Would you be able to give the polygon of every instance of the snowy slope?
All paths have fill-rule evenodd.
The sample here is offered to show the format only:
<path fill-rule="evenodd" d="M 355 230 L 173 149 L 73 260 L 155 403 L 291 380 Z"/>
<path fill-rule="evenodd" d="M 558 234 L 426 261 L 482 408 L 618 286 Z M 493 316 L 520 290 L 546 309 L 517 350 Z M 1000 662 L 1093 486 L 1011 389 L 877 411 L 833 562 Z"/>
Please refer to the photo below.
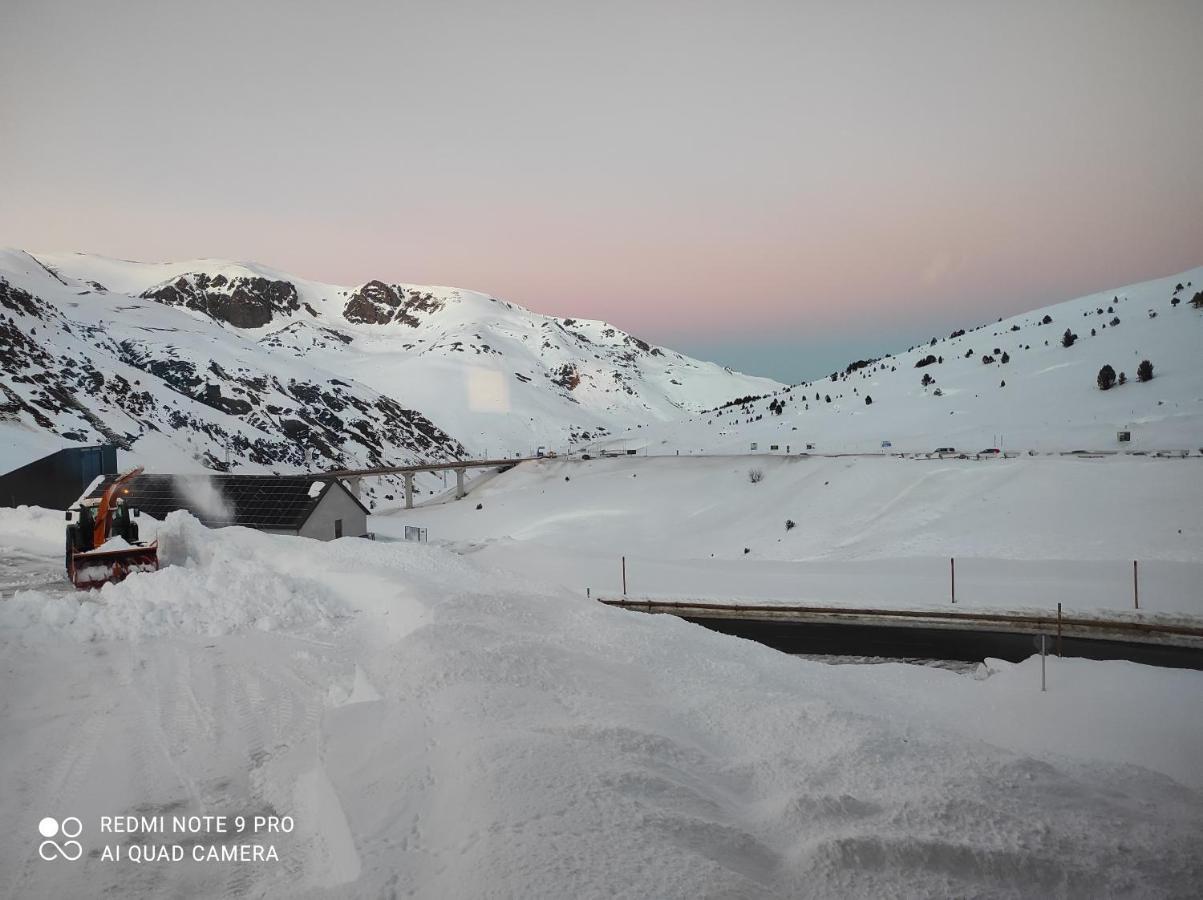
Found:
<path fill-rule="evenodd" d="M 1054 612 L 1059 602 L 1074 615 L 1132 612 L 1132 559 L 1140 560 L 1141 615 L 1203 618 L 1203 459 L 1118 456 L 1096 459 L 1042 456 L 997 460 L 866 457 L 627 457 L 586 461 L 547 460 L 526 463 L 472 490 L 467 503 L 444 503 L 372 517 L 372 531 L 400 536 L 403 525 L 424 526 L 432 541 L 445 541 L 481 562 L 522 571 L 573 592 L 616 595 L 622 591 L 621 557 L 625 557 L 629 591 L 635 596 L 844 606 L 945 608 L 949 602 L 949 557 L 957 558 L 958 604 L 963 607 Z M 752 469 L 763 475 L 757 484 L 748 479 Z"/>
<path fill-rule="evenodd" d="M 948 446 L 971 452 L 1000 445 L 1005 450 L 1203 449 L 1203 309 L 1192 308 L 1191 299 L 1203 289 L 1203 266 L 1173 276 L 1095 294 L 945 336 L 898 354 L 745 403 L 737 403 L 668 428 L 654 426 L 628 433 L 629 445 L 654 452 L 749 452 L 754 441 L 763 452 L 773 444 L 796 453 L 812 442 L 818 452 L 874 451 L 890 440 L 894 451 L 918 452 Z M 1100 369 L 1108 364 L 1128 382 L 1103 392 L 1095 382 Z M 1154 380 L 1139 384 L 1136 367 L 1146 358 L 1154 364 Z M 1117 431 L 1131 430 L 1131 444 L 1117 444 Z M 1078 337 L 1068 349 L 1061 344 L 1067 328 Z M 770 407 L 778 400 L 783 404 L 778 414 Z"/>
<path fill-rule="evenodd" d="M 1 345 L 0 424 L 6 434 L 20 436 L 33 429 L 67 442 L 114 441 L 141 460 L 170 471 L 238 464 L 250 468 L 299 468 L 309 461 L 320 466 L 373 464 L 424 456 L 449 457 L 463 452 L 460 444 L 419 413 L 374 390 L 297 357 L 266 355 L 255 339 L 204 315 L 124 294 L 115 294 L 55 275 L 26 253 L 0 252 Z"/>
<path fill-rule="evenodd" d="M 863 458 L 727 457 L 684 457 L 597 459 L 589 461 L 544 460 L 526 462 L 472 491 L 471 499 L 483 507 L 463 512 L 464 503 L 441 503 L 375 517 L 380 524 L 395 519 L 429 526 L 431 539 L 482 541 L 498 536 L 571 550 L 588 549 L 678 559 L 798 560 L 987 555 L 1007 559 L 1148 560 L 1203 561 L 1203 459 L 1024 457 L 1008 460 Z M 753 469 L 762 477 L 756 484 L 748 478 Z"/>
<path fill-rule="evenodd" d="M 1203 673 L 1073 659 L 1048 660 L 1048 692 L 1040 692 L 1040 661 L 982 666 L 974 677 L 915 665 L 830 666 L 789 656 L 677 620 L 611 609 L 438 547 L 342 539 L 329 544 L 233 529 L 210 531 L 177 512 L 160 532 L 166 569 L 107 587 L 81 605 L 74 596 L 27 590 L 0 604 L 0 640 L 8 687 L 0 697 L 0 891 L 12 896 L 506 897 L 1193 896 L 1203 874 L 1196 838 L 1203 828 Z M 240 834 L 105 834 L 101 816 L 293 816 L 289 833 L 248 830 Z M 50 813 L 81 819 L 81 862 L 38 861 L 36 823 Z M 192 848 L 241 843 L 272 847 L 277 860 L 242 864 L 193 861 Z M 105 845 L 182 846 L 181 862 L 104 860 Z M 23 510 L 0 510 L 13 533 L 30 534 Z M 62 552 L 50 534 L 45 554 Z"/>
<path fill-rule="evenodd" d="M 146 369 L 168 344 L 191 359 L 195 371 L 210 349 L 253 365 L 255 375 L 295 377 L 310 370 L 337 374 L 421 414 L 471 454 L 523 455 L 539 445 L 564 448 L 572 441 L 595 439 L 645 421 L 671 421 L 710 406 L 735 393 L 779 388 L 772 380 L 746 376 L 654 346 L 604 323 L 539 315 L 510 303 L 468 290 L 370 282 L 352 288 L 306 281 L 257 264 L 204 259 L 165 264 L 144 264 L 83 255 L 10 251 L 0 258 L 0 277 L 93 326 L 102 319 L 110 338 L 136 344 L 135 367 Z M 226 375 L 210 370 L 202 376 L 234 397 L 248 399 L 246 381 L 230 377 L 230 365 L 220 363 Z M 261 462 L 235 450 L 233 462 Z M 224 460 L 224 448 L 208 447 L 210 456 Z M 318 446 L 317 456 L 335 456 Z"/>

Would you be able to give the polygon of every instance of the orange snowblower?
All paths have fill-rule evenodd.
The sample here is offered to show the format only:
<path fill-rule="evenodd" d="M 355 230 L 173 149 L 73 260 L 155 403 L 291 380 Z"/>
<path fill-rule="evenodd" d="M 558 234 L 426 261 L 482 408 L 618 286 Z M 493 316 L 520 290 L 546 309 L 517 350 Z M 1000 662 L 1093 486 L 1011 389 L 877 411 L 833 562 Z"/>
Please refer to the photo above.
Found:
<path fill-rule="evenodd" d="M 132 572 L 148 572 L 158 570 L 157 541 L 147 544 L 139 542 L 137 518 L 140 511 L 125 504 L 125 496 L 129 494 L 128 482 L 144 470 L 140 466 L 122 475 L 106 488 L 101 497 L 82 500 L 75 509 L 66 511 L 66 566 L 68 575 L 77 589 L 87 589 L 121 581 Z"/>

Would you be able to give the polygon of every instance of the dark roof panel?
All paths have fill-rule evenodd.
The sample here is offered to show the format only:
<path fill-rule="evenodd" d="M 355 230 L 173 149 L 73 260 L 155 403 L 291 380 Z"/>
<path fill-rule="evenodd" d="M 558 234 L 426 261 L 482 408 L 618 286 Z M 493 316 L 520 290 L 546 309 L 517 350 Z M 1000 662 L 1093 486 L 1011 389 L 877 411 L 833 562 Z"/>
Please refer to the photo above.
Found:
<path fill-rule="evenodd" d="M 178 509 L 186 509 L 209 527 L 239 525 L 261 529 L 296 530 L 300 528 L 333 482 L 328 482 L 320 494 L 310 497 L 310 488 L 317 479 L 310 475 L 285 476 L 214 473 L 197 475 L 173 475 L 141 474 L 127 482 L 126 502 L 158 520 Z M 98 498 L 117 476 L 109 475 L 102 480 L 89 496 Z"/>

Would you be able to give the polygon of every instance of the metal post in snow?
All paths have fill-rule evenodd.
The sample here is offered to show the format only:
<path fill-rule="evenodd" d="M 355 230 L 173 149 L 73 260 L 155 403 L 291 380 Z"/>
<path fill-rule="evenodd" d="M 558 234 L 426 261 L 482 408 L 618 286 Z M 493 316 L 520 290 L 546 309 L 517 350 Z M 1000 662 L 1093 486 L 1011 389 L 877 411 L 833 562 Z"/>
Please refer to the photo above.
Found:
<path fill-rule="evenodd" d="M 1057 613 L 1057 654 L 1060 658 L 1062 655 L 1062 606 L 1061 602 L 1058 602 Z"/>
<path fill-rule="evenodd" d="M 627 586 L 626 567 L 625 554 L 622 558 L 622 576 L 623 592 L 624 598 L 627 594 Z"/>
<path fill-rule="evenodd" d="M 954 605 L 956 603 L 955 588 L 955 558 L 950 558 L 950 577 L 951 597 L 951 601 Z"/>
<path fill-rule="evenodd" d="M 591 588 L 587 587 L 587 599 L 591 599 Z"/>
<path fill-rule="evenodd" d="M 1139 597 L 1138 574 L 1138 565 L 1136 559 L 1133 562 L 1133 576 L 1134 598 L 1134 608 L 1139 610 Z"/>
<path fill-rule="evenodd" d="M 1046 692 L 1046 671 L 1045 667 L 1046 655 L 1046 640 L 1045 635 L 1041 634 L 1041 666 L 1042 692 Z"/>

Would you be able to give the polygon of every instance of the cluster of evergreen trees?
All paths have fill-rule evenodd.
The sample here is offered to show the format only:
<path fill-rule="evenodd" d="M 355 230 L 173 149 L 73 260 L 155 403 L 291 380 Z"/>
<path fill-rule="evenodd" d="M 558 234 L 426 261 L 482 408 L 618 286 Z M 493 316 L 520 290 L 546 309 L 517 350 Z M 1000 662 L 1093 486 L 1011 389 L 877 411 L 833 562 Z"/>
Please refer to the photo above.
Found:
<path fill-rule="evenodd" d="M 1122 372 L 1117 376 L 1115 370 L 1110 364 L 1106 364 L 1100 369 L 1095 381 L 1100 389 L 1106 391 L 1117 385 L 1124 385 L 1127 381 L 1126 373 Z M 1153 365 L 1150 360 L 1144 359 L 1137 368 L 1137 377 L 1140 382 L 1147 382 L 1153 379 Z"/>

